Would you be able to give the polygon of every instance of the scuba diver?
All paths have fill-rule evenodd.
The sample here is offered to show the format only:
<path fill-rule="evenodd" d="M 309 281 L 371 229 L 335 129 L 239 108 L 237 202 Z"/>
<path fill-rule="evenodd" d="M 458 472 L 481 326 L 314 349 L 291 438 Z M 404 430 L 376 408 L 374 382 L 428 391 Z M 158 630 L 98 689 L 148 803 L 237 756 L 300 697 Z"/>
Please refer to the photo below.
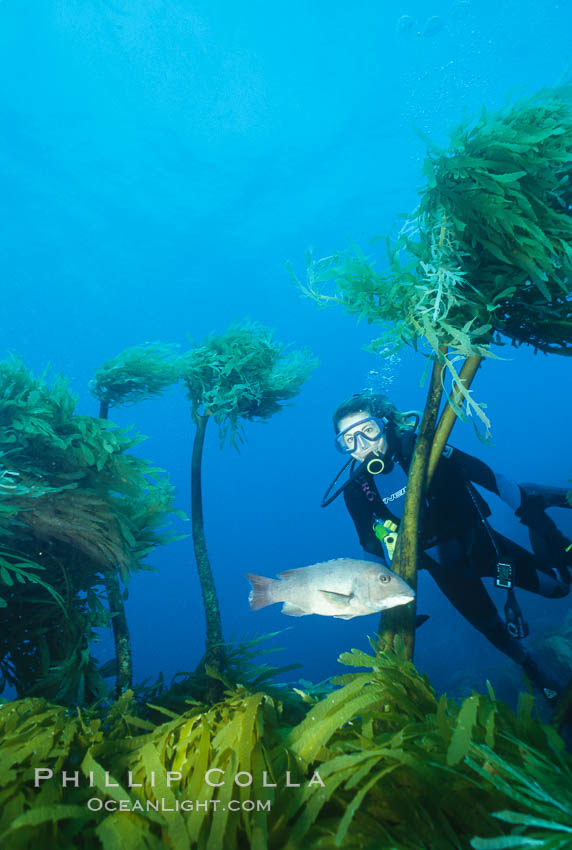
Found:
<path fill-rule="evenodd" d="M 440 459 L 426 495 L 420 541 L 420 569 L 427 569 L 441 590 L 462 616 L 494 645 L 522 667 L 530 679 L 554 706 L 566 685 L 530 650 L 521 641 L 529 631 L 513 591 L 516 586 L 548 598 L 560 598 L 570 591 L 572 556 L 571 544 L 545 512 L 549 507 L 568 507 L 565 489 L 517 483 L 495 473 L 483 461 L 447 445 Z M 409 467 L 413 452 L 419 416 L 415 411 L 399 412 L 386 395 L 367 392 L 353 396 L 339 405 L 333 415 L 336 448 L 350 458 L 325 493 L 322 507 L 327 506 L 342 492 L 364 550 L 391 565 L 399 522 L 402 515 Z M 499 496 L 528 528 L 533 554 L 492 528 L 486 520 L 491 511 L 475 484 Z M 481 579 L 486 576 L 493 577 L 497 587 L 506 589 L 505 622 L 500 616 Z M 330 496 L 337 482 L 349 466 L 349 478 Z"/>

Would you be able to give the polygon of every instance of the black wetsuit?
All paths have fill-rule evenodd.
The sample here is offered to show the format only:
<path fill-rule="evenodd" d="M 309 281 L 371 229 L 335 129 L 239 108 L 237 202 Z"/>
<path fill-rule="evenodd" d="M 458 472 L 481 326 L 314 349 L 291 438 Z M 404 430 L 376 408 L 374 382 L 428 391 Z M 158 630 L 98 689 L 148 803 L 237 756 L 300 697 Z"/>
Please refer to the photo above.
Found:
<path fill-rule="evenodd" d="M 495 576 L 499 559 L 512 562 L 514 585 L 546 597 L 562 597 L 569 592 L 570 577 L 567 566 L 572 553 L 565 551 L 569 543 L 544 510 L 550 507 L 568 507 L 565 489 L 544 487 L 532 484 L 517 484 L 495 473 L 484 462 L 448 445 L 439 462 L 428 492 L 422 523 L 420 567 L 428 570 L 442 591 L 460 613 L 498 648 L 522 665 L 532 680 L 545 690 L 545 695 L 560 691 L 563 684 L 508 631 L 481 579 L 486 576 Z M 374 532 L 376 520 L 399 522 L 415 435 L 409 431 L 401 437 L 393 454 L 395 465 L 393 472 L 372 475 L 363 469 L 344 489 L 345 502 L 355 524 L 362 546 L 368 553 L 388 560 L 382 544 Z M 528 526 L 534 554 L 490 528 L 486 519 L 492 512 L 473 484 L 480 485 L 498 496 L 511 506 L 522 523 Z"/>

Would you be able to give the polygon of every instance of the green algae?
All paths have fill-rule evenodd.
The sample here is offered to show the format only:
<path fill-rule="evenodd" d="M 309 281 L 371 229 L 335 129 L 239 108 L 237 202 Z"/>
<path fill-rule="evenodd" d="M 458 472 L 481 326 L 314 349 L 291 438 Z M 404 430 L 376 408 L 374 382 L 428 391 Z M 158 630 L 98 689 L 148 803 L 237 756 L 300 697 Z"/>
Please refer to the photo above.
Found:
<path fill-rule="evenodd" d="M 398 653 L 381 652 L 372 640 L 373 655 L 354 650 L 339 659 L 364 670 L 342 675 L 335 690 L 308 707 L 305 718 L 294 722 L 277 695 L 234 683 L 212 707 L 198 702 L 156 724 L 137 718 L 137 703 L 129 692 L 107 712 L 85 710 L 75 716 L 42 700 L 24 699 L 0 707 L 0 802 L 0 837 L 8 850 L 32 847 L 133 848 L 281 848 L 366 847 L 446 850 L 460 847 L 491 848 L 537 846 L 560 848 L 571 827 L 569 794 L 572 761 L 555 729 L 536 720 L 532 699 L 525 693 L 516 714 L 496 699 L 492 688 L 487 695 L 474 693 L 461 704 L 435 693 L 426 677 L 419 674 L 400 646 Z M 29 777 L 32 767 L 79 771 L 81 782 L 63 787 L 57 776 L 34 789 Z M 87 812 L 86 803 L 91 796 L 124 804 L 127 811 Z M 185 811 L 179 804 L 185 799 L 205 803 Z M 209 769 L 213 780 L 225 783 L 209 786 L 204 778 Z M 233 783 L 237 772 L 244 784 Z M 240 803 L 233 812 L 230 799 Z"/>
<path fill-rule="evenodd" d="M 36 693 L 61 702 L 80 703 L 101 698 L 107 690 L 89 650 L 99 627 L 110 625 L 102 588 L 106 576 L 119 570 L 124 585 L 132 572 L 147 568 L 145 560 L 155 547 L 169 539 L 161 530 L 173 508 L 173 490 L 165 475 L 129 451 L 142 439 L 103 420 L 76 413 L 76 400 L 63 377 L 34 376 L 19 359 L 11 357 L 0 364 L 0 595 L 5 603 L 0 609 L 0 670 L 3 682 L 15 686 L 19 694 Z"/>

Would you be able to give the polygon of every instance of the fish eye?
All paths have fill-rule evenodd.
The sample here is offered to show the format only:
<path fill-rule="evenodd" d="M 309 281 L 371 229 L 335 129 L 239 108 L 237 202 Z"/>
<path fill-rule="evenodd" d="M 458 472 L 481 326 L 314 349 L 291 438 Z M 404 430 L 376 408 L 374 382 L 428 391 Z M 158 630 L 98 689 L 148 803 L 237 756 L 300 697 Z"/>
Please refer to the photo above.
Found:
<path fill-rule="evenodd" d="M 387 575 L 383 574 L 382 573 L 379 577 L 379 578 L 382 583 L 386 583 L 390 581 L 391 581 L 391 577 Z"/>

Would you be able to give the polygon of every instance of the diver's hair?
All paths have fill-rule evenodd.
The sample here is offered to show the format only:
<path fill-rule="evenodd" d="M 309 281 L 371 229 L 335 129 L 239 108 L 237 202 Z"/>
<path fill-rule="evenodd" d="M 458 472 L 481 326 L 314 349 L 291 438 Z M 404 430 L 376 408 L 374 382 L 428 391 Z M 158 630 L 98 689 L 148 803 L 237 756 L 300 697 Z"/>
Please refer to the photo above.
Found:
<path fill-rule="evenodd" d="M 396 436 L 399 436 L 405 432 L 416 428 L 420 418 L 419 412 L 414 410 L 408 411 L 399 411 L 386 394 L 379 393 L 363 392 L 355 394 L 338 405 L 333 414 L 333 423 L 335 432 L 339 433 L 339 423 L 344 417 L 363 410 L 380 419 L 386 418 Z"/>

